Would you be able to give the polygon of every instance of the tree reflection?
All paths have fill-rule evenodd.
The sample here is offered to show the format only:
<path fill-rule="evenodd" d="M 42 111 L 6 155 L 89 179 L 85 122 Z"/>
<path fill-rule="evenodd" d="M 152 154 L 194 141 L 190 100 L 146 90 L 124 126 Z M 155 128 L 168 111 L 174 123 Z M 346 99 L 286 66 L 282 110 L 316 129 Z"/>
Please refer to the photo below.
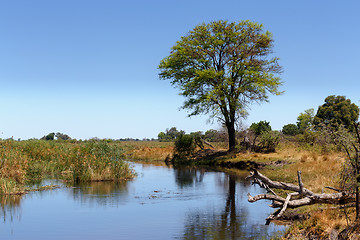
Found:
<path fill-rule="evenodd" d="M 207 209 L 203 211 L 197 210 L 188 214 L 186 221 L 184 234 L 182 238 L 186 239 L 255 239 L 268 238 L 272 231 L 268 226 L 262 225 L 249 221 L 248 210 L 247 206 L 237 206 L 236 195 L 236 176 L 227 175 L 227 179 L 222 182 L 224 183 L 223 187 L 227 189 L 227 195 L 225 205 L 223 208 L 219 208 Z"/>
<path fill-rule="evenodd" d="M 205 171 L 204 169 L 188 168 L 174 168 L 175 174 L 175 181 L 178 186 L 182 188 L 186 187 L 190 187 L 196 185 L 200 183 L 202 183 L 204 177 Z"/>
<path fill-rule="evenodd" d="M 0 216 L 2 217 L 4 223 L 5 222 L 8 220 L 12 221 L 15 217 L 19 219 L 20 219 L 20 206 L 22 198 L 23 195 L 5 195 L 0 198 L 1 210 Z"/>
<path fill-rule="evenodd" d="M 89 183 L 80 183 L 70 187 L 72 187 L 71 193 L 75 201 L 76 200 L 84 204 L 86 203 L 91 204 L 96 204 L 104 206 L 111 205 L 111 206 L 118 205 L 123 201 L 127 199 L 128 193 L 127 182 L 91 182 Z"/>

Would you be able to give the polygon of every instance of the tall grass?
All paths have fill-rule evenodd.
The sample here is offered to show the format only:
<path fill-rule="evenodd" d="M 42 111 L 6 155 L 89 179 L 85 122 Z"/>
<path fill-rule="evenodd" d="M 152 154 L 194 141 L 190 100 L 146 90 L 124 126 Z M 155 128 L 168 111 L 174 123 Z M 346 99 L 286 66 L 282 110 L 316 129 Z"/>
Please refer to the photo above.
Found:
<path fill-rule="evenodd" d="M 123 161 L 124 155 L 122 149 L 116 144 L 99 141 L 76 142 L 58 141 L 31 140 L 18 142 L 16 141 L 8 140 L 6 141 L 0 141 L 0 194 L 6 194 L 19 193 L 25 191 L 27 184 L 37 181 L 49 176 L 54 176 L 58 178 L 74 182 L 95 181 L 119 181 L 131 178 L 135 175 L 127 163 Z"/>

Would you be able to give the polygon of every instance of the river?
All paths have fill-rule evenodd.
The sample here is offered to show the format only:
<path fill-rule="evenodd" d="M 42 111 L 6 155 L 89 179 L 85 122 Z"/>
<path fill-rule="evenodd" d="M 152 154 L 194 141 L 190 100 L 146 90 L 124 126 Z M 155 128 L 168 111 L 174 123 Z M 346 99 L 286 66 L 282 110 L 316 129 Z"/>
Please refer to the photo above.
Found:
<path fill-rule="evenodd" d="M 131 163 L 138 175 L 134 180 L 119 184 L 104 182 L 66 186 L 57 180 L 47 180 L 42 184 L 62 184 L 61 188 L 47 191 L 33 192 L 23 196 L 9 196 L 1 199 L 1 216 L 3 220 L 0 224 L 0 239 L 30 240 L 28 239 L 45 240 L 118 239 L 248 239 L 269 239 L 285 229 L 285 227 L 272 224 L 265 226 L 265 218 L 274 211 L 268 205 L 270 201 L 261 201 L 254 203 L 248 203 L 247 198 L 248 191 L 253 195 L 266 192 L 255 185 L 251 185 L 243 179 L 247 174 L 237 175 L 230 175 L 222 172 L 203 169 L 185 168 L 176 168 L 147 164 Z"/>

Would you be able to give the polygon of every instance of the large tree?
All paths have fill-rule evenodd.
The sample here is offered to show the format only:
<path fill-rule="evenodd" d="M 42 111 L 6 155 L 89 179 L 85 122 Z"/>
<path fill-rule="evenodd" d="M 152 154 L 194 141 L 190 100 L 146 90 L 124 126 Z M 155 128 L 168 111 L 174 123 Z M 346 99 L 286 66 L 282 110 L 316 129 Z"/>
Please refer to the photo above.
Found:
<path fill-rule="evenodd" d="M 317 125 L 321 124 L 321 123 L 335 127 L 341 125 L 348 129 L 353 130 L 354 128 L 353 123 L 357 121 L 359 117 L 359 107 L 353 103 L 350 102 L 352 101 L 344 96 L 339 96 L 331 95 L 326 98 L 324 104 L 319 107 L 316 114 L 314 118 L 314 124 Z"/>
<path fill-rule="evenodd" d="M 246 110 L 250 103 L 268 101 L 268 94 L 281 94 L 278 88 L 281 84 L 279 76 L 281 69 L 278 63 L 278 58 L 272 56 L 273 41 L 271 33 L 263 30 L 262 25 L 249 21 L 242 21 L 238 23 L 223 21 L 215 21 L 208 24 L 202 24 L 197 26 L 174 45 L 169 56 L 163 59 L 159 66 L 161 79 L 169 79 L 173 85 L 180 89 L 180 94 L 186 98 L 183 108 L 189 110 L 189 116 L 204 114 L 211 114 L 211 118 L 216 118 L 226 126 L 229 137 L 229 149 L 232 150 L 236 147 L 235 128 L 238 119 L 247 115 Z"/>

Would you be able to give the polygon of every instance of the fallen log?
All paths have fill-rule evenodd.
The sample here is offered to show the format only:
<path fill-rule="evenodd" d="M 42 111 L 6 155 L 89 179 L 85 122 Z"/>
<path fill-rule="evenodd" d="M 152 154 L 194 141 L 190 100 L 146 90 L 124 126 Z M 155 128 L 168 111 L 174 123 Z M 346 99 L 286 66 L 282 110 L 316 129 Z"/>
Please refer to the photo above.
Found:
<path fill-rule="evenodd" d="M 261 187 L 272 193 L 273 194 L 260 194 L 252 197 L 248 192 L 248 201 L 252 203 L 263 199 L 272 200 L 272 204 L 270 206 L 273 208 L 279 208 L 275 213 L 267 218 L 268 221 L 278 219 L 282 216 L 287 208 L 296 208 L 307 205 L 318 204 L 337 204 L 342 205 L 354 202 L 356 198 L 354 194 L 350 194 L 344 191 L 331 187 L 326 187 L 328 188 L 337 191 L 337 193 L 327 194 L 329 193 L 320 193 L 322 194 L 315 193 L 305 188 L 302 182 L 301 177 L 301 173 L 302 172 L 298 171 L 298 179 L 299 185 L 288 183 L 273 181 L 255 170 L 256 171 L 251 172 L 247 179 L 253 180 L 253 184 L 257 184 Z M 276 195 L 270 188 L 294 191 L 288 194 L 286 198 Z M 295 197 L 295 199 L 290 199 Z"/>

